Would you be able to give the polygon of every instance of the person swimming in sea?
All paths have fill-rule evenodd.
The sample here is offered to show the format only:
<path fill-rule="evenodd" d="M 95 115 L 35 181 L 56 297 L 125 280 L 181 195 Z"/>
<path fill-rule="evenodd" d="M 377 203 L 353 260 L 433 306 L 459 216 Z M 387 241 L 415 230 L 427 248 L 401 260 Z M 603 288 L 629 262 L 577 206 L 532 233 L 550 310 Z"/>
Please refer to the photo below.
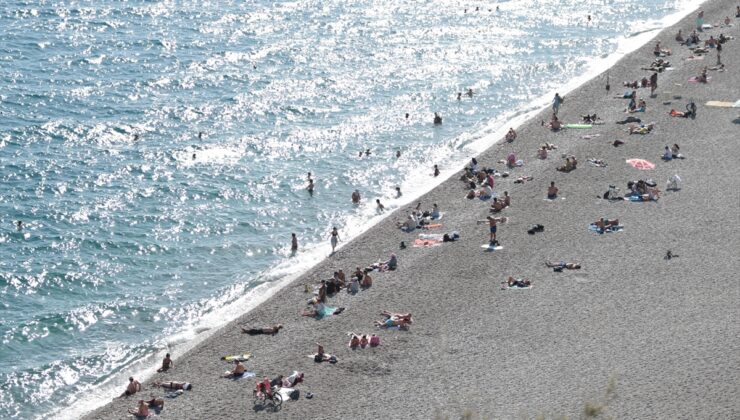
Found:
<path fill-rule="evenodd" d="M 436 111 L 434 114 L 434 119 L 433 121 L 434 125 L 441 125 L 442 123 L 442 118 Z"/>
<path fill-rule="evenodd" d="M 18 231 L 21 231 L 23 228 L 23 222 L 20 220 L 19 219 L 16 223 L 16 227 Z M 400 188 L 399 191 L 400 193 Z"/>
<path fill-rule="evenodd" d="M 473 98 L 474 93 L 473 92 L 472 88 L 469 88 L 467 92 L 468 97 Z"/>

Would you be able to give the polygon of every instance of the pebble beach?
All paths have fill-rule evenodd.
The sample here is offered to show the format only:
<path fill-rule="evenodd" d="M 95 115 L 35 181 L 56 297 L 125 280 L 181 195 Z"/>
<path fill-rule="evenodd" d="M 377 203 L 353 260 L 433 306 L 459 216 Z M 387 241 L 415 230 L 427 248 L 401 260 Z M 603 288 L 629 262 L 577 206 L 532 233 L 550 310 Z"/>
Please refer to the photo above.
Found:
<path fill-rule="evenodd" d="M 498 215 L 509 218 L 496 231 L 503 249 L 490 252 L 480 247 L 489 241 L 488 225 L 475 223 L 489 215 L 490 201 L 467 199 L 461 171 L 418 199 L 426 210 L 436 203 L 444 213 L 441 229 L 404 233 L 396 227 L 415 205 L 405 206 L 340 249 L 253 310 L 219 330 L 185 354 L 174 354 L 175 368 L 142 381 L 144 391 L 129 398 L 119 398 L 86 415 L 86 419 L 132 418 L 127 412 L 141 398 L 162 397 L 162 390 L 150 387 L 153 381 L 191 382 L 193 389 L 165 402 L 158 419 L 302 418 L 319 419 L 543 418 L 728 419 L 740 417 L 740 293 L 738 251 L 740 244 L 740 191 L 735 184 L 740 172 L 736 155 L 740 144 L 740 108 L 706 107 L 707 101 L 740 101 L 740 18 L 734 18 L 736 2 L 711 0 L 701 4 L 707 24 L 720 23 L 729 15 L 733 25 L 700 31 L 701 40 L 721 34 L 734 38 L 723 44 L 721 59 L 727 71 L 709 71 L 709 83 L 687 82 L 717 61 L 714 48 L 700 60 L 688 59 L 693 53 L 673 39 L 680 28 L 687 36 L 695 27 L 695 11 L 616 63 L 607 73 L 602 73 L 566 95 L 557 115 L 565 123 L 580 123 L 582 114 L 597 114 L 603 123 L 588 129 L 565 129 L 555 132 L 542 125 L 551 119 L 549 107 L 516 129 L 516 141 L 498 143 L 476 158 L 480 166 L 505 170 L 500 161 L 512 152 L 525 163 L 496 178 L 495 192 L 508 191 L 513 203 Z M 373 273 L 373 286 L 354 295 L 340 293 L 328 299 L 327 305 L 346 308 L 341 314 L 317 320 L 300 315 L 312 295 L 305 292 L 340 268 L 346 273 L 388 258 L 394 252 L 400 261 L 396 271 Z M 245 367 L 259 378 L 305 372 L 299 399 L 284 401 L 278 411 L 253 403 L 254 377 L 235 381 L 220 376 L 234 365 L 220 360 L 223 355 L 251 353 Z M 665 58 L 673 69 L 661 72 L 654 97 L 647 88 L 636 89 L 648 104 L 645 113 L 625 114 L 622 82 L 648 77 L 656 40 L 673 53 Z M 626 191 L 628 180 L 653 179 L 661 191 L 660 200 L 648 202 L 612 201 L 600 198 L 610 184 Z M 383 310 L 412 313 L 414 321 L 408 331 L 382 330 L 374 325 Z M 419 233 L 444 233 L 458 231 L 460 240 L 431 247 L 411 247 Z M 351 350 L 347 345 L 349 332 L 378 334 L 383 342 L 379 347 Z M 627 125 L 615 124 L 630 115 L 655 124 L 651 134 L 628 134 Z M 589 230 L 589 224 L 601 218 L 618 219 L 624 230 L 603 235 Z M 285 327 L 276 335 L 247 336 L 239 327 L 265 327 L 279 323 Z M 580 262 L 582 269 L 556 272 L 544 265 L 547 260 Z M 501 288 L 508 276 L 530 279 L 533 288 L 518 290 Z M 338 359 L 336 364 L 313 362 L 317 342 Z M 689 100 L 698 106 L 696 119 L 670 117 L 671 108 L 683 112 Z M 685 159 L 660 160 L 665 146 L 678 144 Z M 564 163 L 563 154 L 577 157 L 578 168 L 566 174 L 555 169 Z M 653 170 L 640 171 L 624 161 L 635 158 L 656 163 Z M 558 145 L 544 161 L 535 155 L 544 142 Z M 666 181 L 677 174 L 682 180 L 679 191 L 665 191 Z M 559 200 L 545 200 L 547 188 L 553 180 L 559 189 Z M 603 159 L 607 167 L 589 165 L 587 159 Z M 527 234 L 535 223 L 545 226 L 542 232 Z M 514 181 L 525 175 L 534 178 L 522 184 Z M 677 257 L 665 259 L 668 250 Z"/>

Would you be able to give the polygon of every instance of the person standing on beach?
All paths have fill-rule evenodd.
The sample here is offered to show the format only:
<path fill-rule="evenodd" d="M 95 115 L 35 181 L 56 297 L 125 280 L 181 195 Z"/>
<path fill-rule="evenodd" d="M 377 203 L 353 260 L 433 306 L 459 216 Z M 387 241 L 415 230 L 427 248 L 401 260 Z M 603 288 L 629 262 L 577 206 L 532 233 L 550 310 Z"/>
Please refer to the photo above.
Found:
<path fill-rule="evenodd" d="M 658 74 L 659 73 L 655 72 L 651 75 L 650 80 L 651 92 L 651 96 L 654 95 L 655 90 L 657 89 L 658 81 Z"/>
<path fill-rule="evenodd" d="M 557 93 L 556 93 L 552 101 L 552 107 L 554 115 L 557 115 L 559 110 L 560 105 L 564 102 L 564 99 Z"/>
<path fill-rule="evenodd" d="M 292 233 L 291 236 L 291 251 L 295 253 L 298 249 L 298 242 L 297 237 L 295 233 Z"/>
<path fill-rule="evenodd" d="M 332 248 L 332 255 L 335 251 L 335 249 L 339 240 L 338 230 L 334 226 L 330 234 L 331 235 L 330 240 L 330 241 Z"/>
<path fill-rule="evenodd" d="M 489 223 L 490 241 L 489 243 L 492 245 L 498 245 L 497 236 L 496 238 L 497 228 L 497 223 L 506 220 L 503 218 L 499 218 L 488 216 L 485 220 L 481 220 L 477 221 L 477 224 L 488 222 Z"/>

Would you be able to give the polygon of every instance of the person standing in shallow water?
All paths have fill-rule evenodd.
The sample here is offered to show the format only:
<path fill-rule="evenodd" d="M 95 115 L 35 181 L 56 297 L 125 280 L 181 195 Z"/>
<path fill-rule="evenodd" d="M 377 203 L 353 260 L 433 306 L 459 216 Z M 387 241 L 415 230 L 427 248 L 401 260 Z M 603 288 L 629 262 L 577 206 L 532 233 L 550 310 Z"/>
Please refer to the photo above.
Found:
<path fill-rule="evenodd" d="M 439 166 L 435 164 L 434 167 L 434 177 L 435 177 L 439 176 L 440 172 L 438 167 Z"/>
<path fill-rule="evenodd" d="M 334 226 L 330 234 L 331 236 L 330 241 L 332 248 L 332 255 L 335 251 L 335 249 L 339 240 L 338 230 Z"/>
<path fill-rule="evenodd" d="M 560 106 L 564 101 L 562 97 L 557 93 L 556 93 L 552 101 L 552 107 L 554 115 L 557 115 Z"/>
<path fill-rule="evenodd" d="M 441 125 L 442 123 L 442 118 L 436 111 L 434 114 L 434 121 L 433 119 L 434 125 Z"/>
<path fill-rule="evenodd" d="M 291 250 L 292 252 L 296 252 L 298 249 L 298 242 L 297 237 L 295 233 L 292 233 L 291 236 Z"/>

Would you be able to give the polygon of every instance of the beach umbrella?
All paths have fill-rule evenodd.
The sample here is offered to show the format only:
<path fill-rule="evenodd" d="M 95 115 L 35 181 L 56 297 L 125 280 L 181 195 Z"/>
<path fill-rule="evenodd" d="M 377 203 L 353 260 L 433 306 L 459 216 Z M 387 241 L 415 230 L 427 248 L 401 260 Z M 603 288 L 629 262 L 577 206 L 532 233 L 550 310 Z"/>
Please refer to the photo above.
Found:
<path fill-rule="evenodd" d="M 633 167 L 637 169 L 644 170 L 651 170 L 655 168 L 655 164 L 643 159 L 629 159 L 625 161 L 627 163 Z"/>

